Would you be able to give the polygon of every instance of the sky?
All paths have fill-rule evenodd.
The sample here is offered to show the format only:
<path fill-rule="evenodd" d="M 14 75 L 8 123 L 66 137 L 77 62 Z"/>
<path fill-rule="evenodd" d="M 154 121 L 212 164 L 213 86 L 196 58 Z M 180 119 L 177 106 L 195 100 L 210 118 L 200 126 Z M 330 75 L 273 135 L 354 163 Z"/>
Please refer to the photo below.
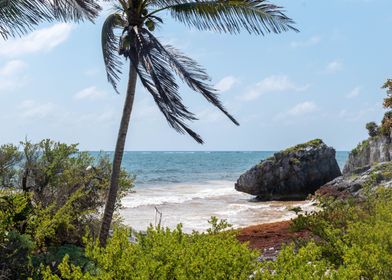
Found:
<path fill-rule="evenodd" d="M 138 83 L 135 102 L 125 150 L 161 151 L 190 150 L 275 151 L 319 137 L 337 150 L 350 150 L 368 136 L 364 125 L 370 121 L 380 121 L 384 112 L 382 101 L 386 93 L 380 87 L 388 77 L 392 77 L 391 31 L 392 23 L 392 0 L 271 0 L 271 2 L 284 7 L 288 16 L 295 20 L 299 33 L 291 32 L 263 36 L 249 35 L 244 32 L 239 35 L 218 34 L 190 29 L 171 19 L 168 14 L 162 14 L 165 23 L 155 32 L 162 42 L 175 46 L 203 65 L 211 77 L 211 83 L 219 90 L 222 102 L 241 124 L 237 127 L 199 94 L 181 85 L 181 91 L 184 101 L 199 119 L 189 125 L 204 138 L 205 145 L 198 144 L 188 136 L 179 134 L 171 129 L 155 105 L 150 95 Z M 107 82 L 102 56 L 100 41 L 101 25 L 109 12 L 106 8 L 95 24 L 87 22 L 80 24 L 61 23 L 43 24 L 33 32 L 21 38 L 0 42 L 0 144 L 9 143 L 17 144 L 24 139 L 36 141 L 46 138 L 67 143 L 78 143 L 81 150 L 114 150 L 124 100 L 127 74 L 123 74 L 119 89 L 122 94 L 117 95 Z"/>

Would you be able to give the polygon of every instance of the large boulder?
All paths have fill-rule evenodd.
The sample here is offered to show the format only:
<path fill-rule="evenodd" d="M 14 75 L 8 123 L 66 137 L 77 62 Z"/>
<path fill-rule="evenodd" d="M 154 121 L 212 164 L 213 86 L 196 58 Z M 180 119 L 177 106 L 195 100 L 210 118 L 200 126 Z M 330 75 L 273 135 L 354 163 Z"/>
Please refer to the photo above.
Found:
<path fill-rule="evenodd" d="M 257 196 L 258 199 L 265 200 L 279 200 L 302 199 L 306 198 L 309 194 L 313 194 L 319 187 L 341 175 L 341 172 L 335 157 L 335 150 L 325 144 L 320 139 L 316 139 L 276 153 L 272 157 L 262 161 L 258 164 L 242 175 L 240 177 L 235 185 L 235 190 Z"/>
<path fill-rule="evenodd" d="M 390 161 L 392 157 L 392 152 L 391 135 L 377 135 L 361 142 L 357 147 L 350 152 L 348 160 L 343 169 L 343 174 L 349 174 L 353 172 L 357 169 L 361 169 L 367 166 L 370 167 L 373 163 L 385 162 Z"/>

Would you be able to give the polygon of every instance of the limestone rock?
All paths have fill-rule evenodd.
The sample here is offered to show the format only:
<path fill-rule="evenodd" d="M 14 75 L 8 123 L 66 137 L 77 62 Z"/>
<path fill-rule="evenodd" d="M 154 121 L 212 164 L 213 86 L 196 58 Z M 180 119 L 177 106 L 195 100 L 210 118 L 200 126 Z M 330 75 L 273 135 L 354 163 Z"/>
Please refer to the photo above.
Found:
<path fill-rule="evenodd" d="M 322 140 L 317 139 L 296 146 L 274 154 L 274 156 L 262 161 L 258 164 L 242 175 L 240 177 L 235 185 L 236 190 L 254 195 L 263 200 L 277 200 L 300 199 L 306 198 L 309 194 L 313 194 L 319 187 L 341 175 L 341 172 L 335 158 L 335 151 L 332 147 L 328 147 Z"/>
<path fill-rule="evenodd" d="M 324 185 L 316 192 L 316 196 L 331 196 L 337 198 L 344 198 L 352 196 L 357 197 L 362 197 L 362 195 L 365 190 L 370 191 L 375 188 L 379 186 L 388 187 L 386 188 L 392 187 L 392 162 L 385 162 L 377 164 L 370 167 L 365 167 L 362 169 L 356 169 L 354 172 L 338 177 Z"/>
<path fill-rule="evenodd" d="M 387 135 L 377 135 L 379 136 L 372 137 L 366 140 L 361 143 L 354 149 L 350 152 L 348 160 L 343 170 L 343 174 L 348 174 L 353 173 L 357 169 L 361 169 L 367 166 L 371 167 L 370 166 L 375 163 L 386 162 L 391 160 L 392 156 L 392 151 L 391 136 Z"/>

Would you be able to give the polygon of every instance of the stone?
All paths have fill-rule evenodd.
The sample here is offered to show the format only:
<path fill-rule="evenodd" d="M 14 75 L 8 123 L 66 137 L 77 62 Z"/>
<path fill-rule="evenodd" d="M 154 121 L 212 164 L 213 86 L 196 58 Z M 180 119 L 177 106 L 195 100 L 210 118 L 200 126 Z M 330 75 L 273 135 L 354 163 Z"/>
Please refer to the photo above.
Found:
<path fill-rule="evenodd" d="M 316 139 L 276 153 L 272 157 L 262 161 L 239 177 L 235 185 L 235 190 L 257 196 L 259 200 L 290 200 L 305 199 L 309 194 L 313 194 L 319 187 L 341 175 L 341 172 L 335 157 L 335 150 L 325 144 L 320 139 Z"/>
<path fill-rule="evenodd" d="M 319 188 L 316 193 L 316 196 L 326 196 L 338 198 L 356 197 L 361 198 L 365 197 L 363 194 L 365 190 L 371 191 L 380 186 L 388 188 L 392 187 L 392 161 L 384 162 L 365 167 L 361 169 L 356 169 L 354 172 L 338 177 Z"/>
<path fill-rule="evenodd" d="M 377 135 L 366 140 L 362 142 L 354 149 L 350 152 L 348 160 L 343 169 L 343 174 L 349 174 L 354 172 L 355 170 L 364 168 L 373 164 L 377 163 L 390 161 L 392 157 L 392 152 L 391 135 Z"/>

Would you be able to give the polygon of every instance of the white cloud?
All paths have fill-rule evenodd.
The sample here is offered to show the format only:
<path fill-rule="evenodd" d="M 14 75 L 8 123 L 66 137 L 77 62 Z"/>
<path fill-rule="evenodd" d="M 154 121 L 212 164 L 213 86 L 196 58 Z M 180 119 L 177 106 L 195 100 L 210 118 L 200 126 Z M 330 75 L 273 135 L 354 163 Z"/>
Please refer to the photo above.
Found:
<path fill-rule="evenodd" d="M 213 123 L 214 122 L 218 122 L 224 119 L 225 117 L 225 116 L 221 111 L 216 109 L 217 108 L 208 108 L 206 109 L 196 113 L 196 117 L 201 121 L 205 122 L 209 122 Z"/>
<path fill-rule="evenodd" d="M 375 104 L 375 105 L 367 107 L 368 108 L 363 108 L 359 110 L 354 111 L 350 111 L 346 109 L 341 110 L 338 114 L 339 118 L 346 120 L 344 121 L 353 122 L 363 122 L 369 119 L 369 115 L 373 117 L 375 113 L 380 111 L 381 104 Z"/>
<path fill-rule="evenodd" d="M 327 72 L 330 73 L 335 73 L 341 70 L 342 70 L 343 66 L 344 65 L 340 62 L 336 60 L 334 60 L 327 64 L 326 69 Z"/>
<path fill-rule="evenodd" d="M 0 69 L 0 76 L 8 76 L 8 77 L 19 73 L 27 67 L 27 64 L 24 62 L 20 60 L 11 60 L 4 66 L 1 68 Z"/>
<path fill-rule="evenodd" d="M 27 64 L 24 62 L 20 60 L 12 60 L 8 62 L 4 65 L 4 66 L 0 68 L 0 90 L 3 91 L 11 91 L 18 88 L 22 87 L 25 83 L 27 79 L 26 75 L 23 74 L 23 70 L 27 69 Z"/>
<path fill-rule="evenodd" d="M 233 76 L 227 76 L 223 78 L 215 85 L 215 88 L 221 92 L 225 92 L 233 88 L 235 85 L 239 83 L 239 80 Z"/>
<path fill-rule="evenodd" d="M 86 70 L 82 73 L 86 76 L 91 77 L 97 76 L 100 72 L 100 69 L 96 68 L 91 68 Z"/>
<path fill-rule="evenodd" d="M 23 118 L 29 119 L 34 118 L 43 118 L 47 116 L 53 112 L 54 110 L 54 105 L 51 103 L 39 103 L 33 100 L 24 100 L 19 106 L 20 111 L 21 109 L 20 116 Z"/>
<path fill-rule="evenodd" d="M 70 122 L 71 125 L 77 125 L 84 126 L 82 125 L 101 124 L 107 124 L 111 123 L 117 119 L 118 115 L 118 114 L 115 110 L 111 109 L 104 110 L 106 111 L 95 113 L 90 113 L 79 115 L 79 117 L 77 118 L 72 118 L 70 119 L 75 119 Z"/>
<path fill-rule="evenodd" d="M 134 106 L 134 110 L 132 118 L 134 120 L 154 120 L 161 119 L 163 116 L 156 105 L 152 100 L 151 98 L 143 98 L 143 99 L 137 102 Z"/>
<path fill-rule="evenodd" d="M 85 99 L 94 100 L 103 98 L 106 95 L 105 92 L 98 90 L 95 86 L 91 86 L 91 87 L 86 88 L 78 92 L 74 95 L 74 99 L 79 100 Z"/>
<path fill-rule="evenodd" d="M 275 76 L 275 75 L 266 78 L 259 82 L 254 86 L 250 90 L 250 91 L 243 95 L 241 99 L 248 101 L 254 100 L 258 98 L 262 95 L 269 92 L 273 92 L 296 91 L 294 92 L 306 91 L 310 85 L 299 86 L 294 83 L 286 76 Z"/>
<path fill-rule="evenodd" d="M 317 36 L 314 36 L 306 40 L 302 41 L 294 41 L 290 43 L 290 46 L 293 48 L 309 47 L 312 46 L 319 44 L 321 40 L 321 37 Z"/>
<path fill-rule="evenodd" d="M 361 90 L 361 88 L 360 87 L 356 87 L 345 96 L 348 98 L 352 98 L 356 97 L 360 94 Z"/>
<path fill-rule="evenodd" d="M 313 102 L 309 101 L 305 101 L 296 105 L 290 109 L 286 112 L 278 114 L 275 119 L 280 120 L 292 117 L 297 117 L 307 115 L 314 112 L 318 110 L 318 109 L 317 105 Z"/>
<path fill-rule="evenodd" d="M 59 23 L 61 24 L 56 24 L 50 27 L 41 29 L 33 32 L 28 35 L 21 38 L 8 40 L 0 43 L 0 55 L 5 56 L 9 56 L 13 57 L 23 55 L 44 51 L 49 51 L 62 43 L 67 40 L 70 34 L 73 27 L 69 24 L 65 23 Z"/>

